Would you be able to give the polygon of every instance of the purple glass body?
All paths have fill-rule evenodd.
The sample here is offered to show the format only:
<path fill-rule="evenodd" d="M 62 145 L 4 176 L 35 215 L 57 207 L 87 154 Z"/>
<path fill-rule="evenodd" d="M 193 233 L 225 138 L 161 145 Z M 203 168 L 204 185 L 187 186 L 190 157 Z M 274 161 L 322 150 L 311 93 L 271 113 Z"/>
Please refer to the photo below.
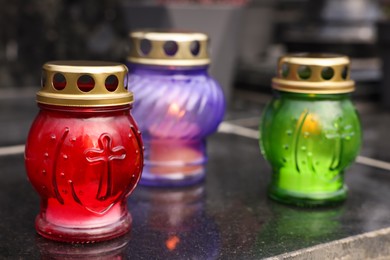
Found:
<path fill-rule="evenodd" d="M 184 186 L 194 184 L 203 180 L 205 176 L 204 165 L 207 161 L 206 150 L 206 137 L 215 132 L 224 115 L 225 103 L 223 92 L 218 83 L 208 75 L 208 66 L 185 67 L 157 66 L 134 64 L 128 64 L 129 70 L 129 90 L 133 92 L 136 98 L 132 112 L 142 132 L 145 146 L 145 165 L 140 184 L 151 186 Z"/>

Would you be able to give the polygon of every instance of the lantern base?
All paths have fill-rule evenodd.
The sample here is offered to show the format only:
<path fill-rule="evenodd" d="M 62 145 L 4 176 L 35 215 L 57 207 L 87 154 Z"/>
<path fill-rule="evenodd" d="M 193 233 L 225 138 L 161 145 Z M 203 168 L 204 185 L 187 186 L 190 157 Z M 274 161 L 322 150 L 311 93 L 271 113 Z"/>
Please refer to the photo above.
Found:
<path fill-rule="evenodd" d="M 306 193 L 294 192 L 278 188 L 274 186 L 270 186 L 268 193 L 269 197 L 274 200 L 286 204 L 293 205 L 303 207 L 312 207 L 333 205 L 338 204 L 342 202 L 346 199 L 348 187 L 345 184 L 342 188 L 334 192 L 318 193 Z"/>
<path fill-rule="evenodd" d="M 203 140 L 188 141 L 176 140 L 145 140 L 145 164 L 139 185 L 152 186 L 161 186 L 165 187 L 170 186 L 186 186 L 196 184 L 204 180 L 205 176 L 204 164 L 206 163 L 207 159 L 205 152 L 205 144 Z"/>
<path fill-rule="evenodd" d="M 55 241 L 49 241 L 42 237 L 37 237 L 35 243 L 39 250 L 42 259 L 74 259 L 78 260 L 85 259 L 122 259 L 123 255 L 127 248 L 131 237 L 131 233 L 130 232 L 122 236 L 102 243 L 98 243 L 90 244 L 83 246 L 75 246 L 74 244 L 66 243 L 59 243 Z"/>
<path fill-rule="evenodd" d="M 142 177 L 139 183 L 139 185 L 158 187 L 171 187 L 188 186 L 197 184 L 201 182 L 205 179 L 205 175 L 204 168 L 200 166 L 199 172 L 196 172 L 189 176 L 185 175 L 181 173 L 174 173 L 168 174 L 171 176 L 159 176 L 152 173 L 148 172 L 148 168 L 149 167 L 145 166 L 143 172 Z"/>
<path fill-rule="evenodd" d="M 91 243 L 113 239 L 128 233 L 131 228 L 132 219 L 130 213 L 126 212 L 119 220 L 114 223 L 102 226 L 96 227 L 88 227 L 84 228 L 74 227 L 66 227 L 57 225 L 47 221 L 44 215 L 44 213 L 40 213 L 37 217 L 35 222 L 35 226 L 38 233 L 39 234 L 48 239 L 64 242 L 77 243 Z"/>

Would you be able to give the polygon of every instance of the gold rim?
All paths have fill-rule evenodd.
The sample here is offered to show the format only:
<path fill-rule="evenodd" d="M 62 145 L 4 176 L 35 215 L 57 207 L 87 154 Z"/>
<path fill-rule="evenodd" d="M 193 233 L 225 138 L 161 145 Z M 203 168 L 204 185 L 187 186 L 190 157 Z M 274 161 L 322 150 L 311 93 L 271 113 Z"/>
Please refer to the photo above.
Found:
<path fill-rule="evenodd" d="M 355 83 L 350 78 L 350 59 L 346 56 L 335 54 L 325 54 L 303 53 L 301 54 L 292 54 L 284 56 L 279 59 L 277 77 L 272 79 L 272 88 L 283 91 L 299 93 L 318 94 L 336 94 L 353 92 L 355 89 Z"/>
<path fill-rule="evenodd" d="M 130 62 L 149 65 L 188 66 L 198 66 L 210 64 L 210 60 L 208 52 L 208 43 L 209 39 L 207 35 L 199 32 L 190 32 L 147 30 L 145 31 L 139 31 L 131 32 L 130 35 L 131 47 L 128 59 Z"/>
<path fill-rule="evenodd" d="M 37 102 L 42 104 L 68 106 L 87 107 L 96 107 L 131 104 L 133 101 L 133 93 L 127 91 L 127 87 L 125 81 L 127 82 L 127 68 L 125 65 L 118 63 L 98 61 L 53 61 L 43 64 L 42 88 L 37 94 Z"/>

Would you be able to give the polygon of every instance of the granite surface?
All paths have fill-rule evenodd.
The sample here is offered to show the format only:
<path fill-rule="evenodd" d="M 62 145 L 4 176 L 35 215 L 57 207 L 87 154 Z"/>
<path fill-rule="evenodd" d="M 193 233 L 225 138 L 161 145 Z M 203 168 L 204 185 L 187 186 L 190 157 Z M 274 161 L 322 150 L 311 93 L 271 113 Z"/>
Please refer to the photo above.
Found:
<path fill-rule="evenodd" d="M 0 257 L 18 257 L 36 259 L 45 256 L 49 258 L 67 259 L 78 256 L 102 256 L 105 260 L 117 255 L 127 259 L 255 259 L 272 256 L 390 226 L 390 209 L 387 198 L 390 173 L 360 165 L 354 165 L 347 173 L 347 183 L 350 188 L 348 200 L 342 205 L 334 208 L 316 209 L 301 209 L 282 205 L 267 199 L 265 193 L 270 170 L 264 160 L 259 156 L 257 144 L 250 139 L 223 134 L 218 134 L 209 139 L 209 153 L 210 159 L 207 169 L 207 179 L 205 183 L 197 186 L 183 189 L 155 189 L 138 187 L 127 203 L 133 218 L 133 225 L 130 235 L 110 242 L 92 245 L 66 245 L 49 241 L 36 235 L 34 228 L 34 219 L 39 209 L 39 199 L 26 179 L 22 155 L 4 156 L 0 158 L 0 205 L 4 206 L 0 214 Z M 173 239 L 179 241 L 173 248 L 168 241 Z"/>
<path fill-rule="evenodd" d="M 163 189 L 138 187 L 128 200 L 129 208 L 133 218 L 132 230 L 129 235 L 107 242 L 89 245 L 75 245 L 52 242 L 42 238 L 34 232 L 34 219 L 39 210 L 39 198 L 27 180 L 22 154 L 0 156 L 0 204 L 3 208 L 0 212 L 0 259 L 71 259 L 75 258 L 126 259 L 260 259 L 384 228 L 390 227 L 390 209 L 388 201 L 390 180 L 390 172 L 355 163 L 347 172 L 346 181 L 349 187 L 349 197 L 345 203 L 337 207 L 317 209 L 304 209 L 286 206 L 269 200 L 266 196 L 267 184 L 270 178 L 270 168 L 260 154 L 256 140 L 233 134 L 217 133 L 208 139 L 209 161 L 207 167 L 207 178 L 205 182 L 196 186 L 179 189 Z M 24 142 L 29 126 L 37 111 L 33 96 L 27 93 L 16 98 L 11 93 L 0 101 L 0 133 L 0 146 L 19 144 Z M 386 123 L 389 114 L 376 109 L 373 104 L 368 105 L 357 103 L 362 116 L 365 133 L 365 148 L 361 151 L 365 155 L 382 156 L 381 159 L 390 159 L 387 154 Z M 228 112 L 227 119 L 237 122 L 241 119 L 249 118 L 256 119 L 265 103 L 237 99 Z"/>

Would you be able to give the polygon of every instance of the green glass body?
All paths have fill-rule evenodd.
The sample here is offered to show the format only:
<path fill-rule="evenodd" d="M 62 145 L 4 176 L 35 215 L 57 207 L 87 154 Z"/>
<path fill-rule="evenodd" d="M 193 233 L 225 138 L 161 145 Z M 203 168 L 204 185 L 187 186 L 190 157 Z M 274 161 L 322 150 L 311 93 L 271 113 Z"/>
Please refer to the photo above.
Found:
<path fill-rule="evenodd" d="M 277 91 L 274 97 L 265 110 L 260 125 L 260 144 L 261 150 L 267 161 L 271 164 L 273 171 L 272 178 L 268 193 L 271 198 L 278 201 L 299 206 L 316 206 L 336 203 L 342 201 L 346 198 L 347 187 L 344 183 L 344 171 L 355 159 L 360 149 L 362 136 L 359 117 L 350 99 L 350 94 L 301 94 Z"/>

